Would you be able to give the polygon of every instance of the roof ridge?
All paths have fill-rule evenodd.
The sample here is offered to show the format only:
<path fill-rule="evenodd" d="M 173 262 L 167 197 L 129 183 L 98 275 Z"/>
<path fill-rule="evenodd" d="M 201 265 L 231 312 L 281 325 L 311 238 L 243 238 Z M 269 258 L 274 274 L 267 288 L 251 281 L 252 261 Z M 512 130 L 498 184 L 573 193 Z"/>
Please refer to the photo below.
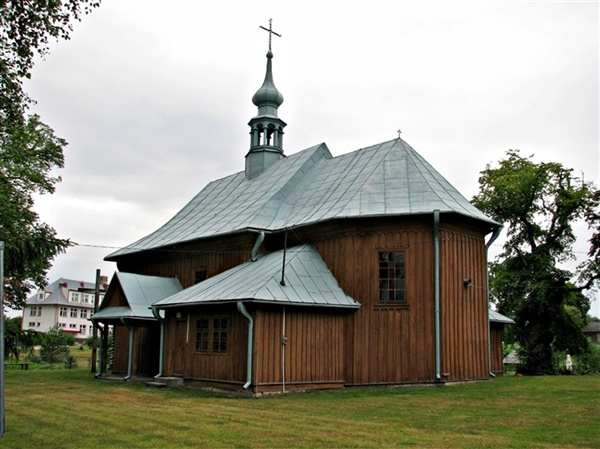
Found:
<path fill-rule="evenodd" d="M 421 176 L 424 182 L 428 184 L 431 190 L 446 207 L 448 210 L 452 210 L 452 207 L 448 205 L 444 199 L 440 195 L 437 190 L 429 181 L 424 175 L 419 164 L 417 164 L 415 160 L 415 155 L 412 153 L 417 153 L 417 157 L 419 156 L 418 153 L 407 144 L 408 150 L 406 152 L 409 158 Z M 427 170 L 431 176 L 433 174 L 428 170 Z M 439 182 L 437 187 L 440 187 Z M 410 185 L 410 182 L 407 184 Z"/>
<path fill-rule="evenodd" d="M 362 188 L 367 182 L 370 178 L 386 159 L 386 158 L 394 147 L 396 146 L 398 142 L 396 142 L 387 149 L 385 155 L 381 159 L 375 166 L 371 172 L 367 175 L 360 185 L 360 189 L 358 189 L 357 194 L 351 197 L 346 201 L 344 205 L 339 208 L 340 212 L 341 211 L 346 208 L 349 203 L 356 198 L 356 195 L 362 195 Z M 378 144 L 373 154 L 369 159 L 363 166 L 361 172 L 366 169 L 366 168 L 371 161 L 377 154 L 382 145 L 399 139 L 397 138 Z M 351 186 L 348 186 L 344 193 L 349 190 Z M 362 150 L 366 150 L 371 147 L 367 147 Z M 341 195 L 342 198 L 344 194 Z"/>
<path fill-rule="evenodd" d="M 256 220 L 268 206 L 274 202 L 279 203 L 276 209 L 273 213 L 268 224 L 266 224 L 262 227 L 268 227 L 276 217 L 282 202 L 285 198 L 289 197 L 290 193 L 283 193 L 286 189 L 289 186 L 300 177 L 306 176 L 306 173 L 302 173 L 303 169 L 307 167 L 307 171 L 311 171 L 317 163 L 323 160 L 334 159 L 326 143 L 323 142 L 304 151 L 314 149 L 312 155 L 306 159 L 277 191 L 273 193 L 269 199 L 264 203 L 262 207 L 255 212 L 252 217 L 252 221 Z M 318 161 L 312 161 L 313 156 L 321 151 L 325 152 L 322 158 Z"/>

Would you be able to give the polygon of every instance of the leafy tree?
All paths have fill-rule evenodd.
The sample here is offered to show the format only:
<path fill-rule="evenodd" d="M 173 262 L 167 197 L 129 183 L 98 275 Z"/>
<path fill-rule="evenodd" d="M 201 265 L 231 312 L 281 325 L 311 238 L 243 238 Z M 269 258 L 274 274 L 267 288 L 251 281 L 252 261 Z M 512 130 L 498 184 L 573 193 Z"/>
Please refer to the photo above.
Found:
<path fill-rule="evenodd" d="M 95 0 L 39 1 L 0 0 L 0 239 L 6 242 L 6 300 L 8 305 L 14 308 L 20 308 L 33 284 L 44 285 L 46 274 L 54 257 L 65 250 L 71 242 L 58 238 L 51 227 L 39 221 L 38 215 L 32 210 L 34 194 L 53 193 L 56 184 L 61 178 L 51 174 L 54 169 L 63 167 L 63 152 L 66 142 L 55 135 L 52 129 L 41 121 L 39 116 L 27 113 L 32 101 L 24 91 L 22 85 L 23 79 L 30 78 L 35 58 L 44 56 L 48 52 L 50 39 L 69 39 L 73 21 L 78 20 L 100 4 Z"/>
<path fill-rule="evenodd" d="M 50 329 L 47 333 L 42 334 L 41 343 L 41 349 L 40 354 L 43 361 L 50 363 L 54 363 L 65 359 L 69 352 L 69 346 L 73 345 L 75 341 L 74 336 L 67 334 L 57 327 Z"/>
<path fill-rule="evenodd" d="M 5 351 L 5 358 L 8 358 L 12 355 L 16 361 L 19 361 L 20 355 L 21 318 L 22 317 L 17 317 L 13 318 L 5 319 L 4 325 L 5 337 L 4 335 Z"/>
<path fill-rule="evenodd" d="M 491 265 L 490 287 L 498 302 L 499 311 L 515 318 L 514 335 L 519 344 L 523 371 L 530 373 L 549 373 L 553 371 L 553 354 L 560 351 L 579 354 L 587 349 L 587 341 L 581 333 L 589 306 L 589 300 L 582 292 L 592 286 L 600 277 L 598 258 L 600 250 L 598 207 L 600 203 L 600 195 L 592 185 L 577 178 L 572 171 L 558 163 L 535 163 L 531 157 L 524 157 L 517 151 L 511 149 L 497 167 L 486 167 L 479 180 L 480 192 L 472 201 L 475 205 L 494 219 L 506 225 L 507 237 L 501 256 Z M 573 246 L 575 239 L 572 223 L 584 219 L 595 232 L 590 242 L 590 260 L 579 267 L 576 273 L 560 268 L 561 263 L 574 259 Z"/>

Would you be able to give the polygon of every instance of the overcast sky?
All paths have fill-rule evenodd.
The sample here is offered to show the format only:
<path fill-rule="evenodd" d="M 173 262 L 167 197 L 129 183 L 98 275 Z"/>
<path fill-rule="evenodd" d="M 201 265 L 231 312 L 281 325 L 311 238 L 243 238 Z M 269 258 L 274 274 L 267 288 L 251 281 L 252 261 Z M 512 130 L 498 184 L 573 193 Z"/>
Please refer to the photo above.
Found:
<path fill-rule="evenodd" d="M 42 219 L 76 242 L 110 246 L 126 245 L 159 227 L 211 180 L 242 170 L 249 140 L 247 122 L 256 113 L 250 99 L 264 77 L 267 33 L 257 28 L 273 16 L 274 29 L 284 36 L 274 39 L 274 78 L 285 99 L 279 115 L 287 122 L 284 152 L 291 154 L 324 140 L 335 156 L 396 137 L 397 131 L 469 199 L 477 192 L 477 176 L 487 163 L 498 161 L 508 148 L 518 148 L 540 160 L 559 161 L 598 182 L 598 6 L 596 1 L 400 2 L 229 2 L 158 1 L 104 0 L 100 8 L 77 25 L 70 41 L 56 43 L 45 60 L 39 62 L 27 87 L 43 120 L 69 142 L 63 179 L 54 195 L 39 198 L 35 205 Z M 51 281 L 60 276 L 92 280 L 97 266 L 110 275 L 117 267 L 101 259 L 112 250 L 76 247 L 59 257 L 49 275 Z M 585 257 L 587 229 L 578 225 L 577 257 Z M 600 316 L 600 305 L 595 303 L 594 313 Z"/>

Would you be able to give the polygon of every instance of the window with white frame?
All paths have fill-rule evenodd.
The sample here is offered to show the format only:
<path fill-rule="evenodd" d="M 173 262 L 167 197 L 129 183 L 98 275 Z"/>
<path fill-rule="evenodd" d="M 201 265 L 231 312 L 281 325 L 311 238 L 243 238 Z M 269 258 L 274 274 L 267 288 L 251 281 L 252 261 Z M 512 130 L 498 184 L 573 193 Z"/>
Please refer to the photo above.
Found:
<path fill-rule="evenodd" d="M 76 318 L 77 316 L 77 312 L 79 311 L 75 308 L 71 308 L 70 311 L 70 317 L 72 318 Z"/>
<path fill-rule="evenodd" d="M 36 323 L 34 322 L 29 322 L 29 327 L 35 327 Z"/>
<path fill-rule="evenodd" d="M 40 327 L 41 325 L 41 323 L 39 322 L 37 322 L 36 327 Z"/>
<path fill-rule="evenodd" d="M 70 329 L 76 329 L 77 327 L 78 326 L 74 323 L 70 323 L 69 326 Z"/>
<path fill-rule="evenodd" d="M 58 326 L 60 328 L 65 328 L 66 326 L 66 324 L 64 323 L 58 323 L 57 327 Z"/>
<path fill-rule="evenodd" d="M 59 314 L 59 316 L 64 317 L 68 316 L 67 315 L 67 307 L 60 307 Z"/>
<path fill-rule="evenodd" d="M 87 313 L 89 312 L 85 309 L 81 309 L 80 312 L 80 318 L 82 318 L 86 319 L 87 317 Z"/>
<path fill-rule="evenodd" d="M 86 332 L 86 327 L 88 327 L 84 324 L 80 324 L 80 333 L 85 334 Z"/>
<path fill-rule="evenodd" d="M 37 310 L 36 312 L 36 308 L 35 306 L 31 306 L 29 311 L 29 315 L 32 316 L 36 316 Z"/>

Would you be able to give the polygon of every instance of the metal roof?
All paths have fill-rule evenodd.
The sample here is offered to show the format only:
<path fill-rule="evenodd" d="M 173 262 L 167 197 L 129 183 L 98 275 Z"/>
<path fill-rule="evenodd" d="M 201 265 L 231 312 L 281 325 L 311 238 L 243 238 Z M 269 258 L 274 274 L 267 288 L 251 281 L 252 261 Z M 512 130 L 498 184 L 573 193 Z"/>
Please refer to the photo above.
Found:
<path fill-rule="evenodd" d="M 436 209 L 443 213 L 458 213 L 494 225 L 498 224 L 479 211 L 410 146 L 398 138 L 336 157 L 333 157 L 324 143 L 296 153 L 273 164 L 257 177 L 248 180 L 243 171 L 211 182 L 168 222 L 153 233 L 107 256 L 105 260 L 113 260 L 119 256 L 193 240 L 247 230 L 277 231 L 327 220 L 358 217 L 407 215 L 430 213 Z"/>
<path fill-rule="evenodd" d="M 287 249 L 285 271 L 285 286 L 280 285 L 283 256 L 283 250 L 273 252 L 263 256 L 254 262 L 249 262 L 239 265 L 153 304 L 159 308 L 197 304 L 205 304 L 244 300 L 253 302 L 315 306 L 357 308 L 361 305 L 352 298 L 345 294 L 315 248 L 310 245 L 301 245 Z"/>
<path fill-rule="evenodd" d="M 596 332 L 600 332 L 600 322 L 596 321 L 591 321 L 593 322 L 589 322 L 582 330 L 584 332 L 588 332 L 592 333 Z"/>
<path fill-rule="evenodd" d="M 495 322 L 505 324 L 514 324 L 515 322 L 511 319 L 501 314 L 494 310 L 490 309 L 489 310 L 489 321 L 491 322 Z"/>
<path fill-rule="evenodd" d="M 65 290 L 60 286 L 66 284 L 66 290 L 72 290 L 76 291 L 80 290 L 95 291 L 95 283 L 64 278 L 60 278 L 46 286 L 42 291 L 51 293 L 44 299 L 40 301 L 38 294 L 43 289 L 38 289 L 35 294 L 29 297 L 26 301 L 26 305 L 51 305 L 55 304 L 74 305 L 74 303 L 69 301 Z M 83 307 L 92 308 L 94 304 L 77 303 L 77 307 Z"/>
<path fill-rule="evenodd" d="M 128 306 L 112 306 L 106 307 L 105 304 L 110 300 L 109 295 L 106 295 L 96 314 L 94 314 L 93 319 L 108 319 L 131 318 L 154 319 L 150 306 L 157 301 L 172 295 L 182 290 L 180 282 L 175 278 L 142 275 L 123 272 L 116 272 L 111 282 L 111 286 L 116 280 L 120 284 L 127 302 Z"/>

